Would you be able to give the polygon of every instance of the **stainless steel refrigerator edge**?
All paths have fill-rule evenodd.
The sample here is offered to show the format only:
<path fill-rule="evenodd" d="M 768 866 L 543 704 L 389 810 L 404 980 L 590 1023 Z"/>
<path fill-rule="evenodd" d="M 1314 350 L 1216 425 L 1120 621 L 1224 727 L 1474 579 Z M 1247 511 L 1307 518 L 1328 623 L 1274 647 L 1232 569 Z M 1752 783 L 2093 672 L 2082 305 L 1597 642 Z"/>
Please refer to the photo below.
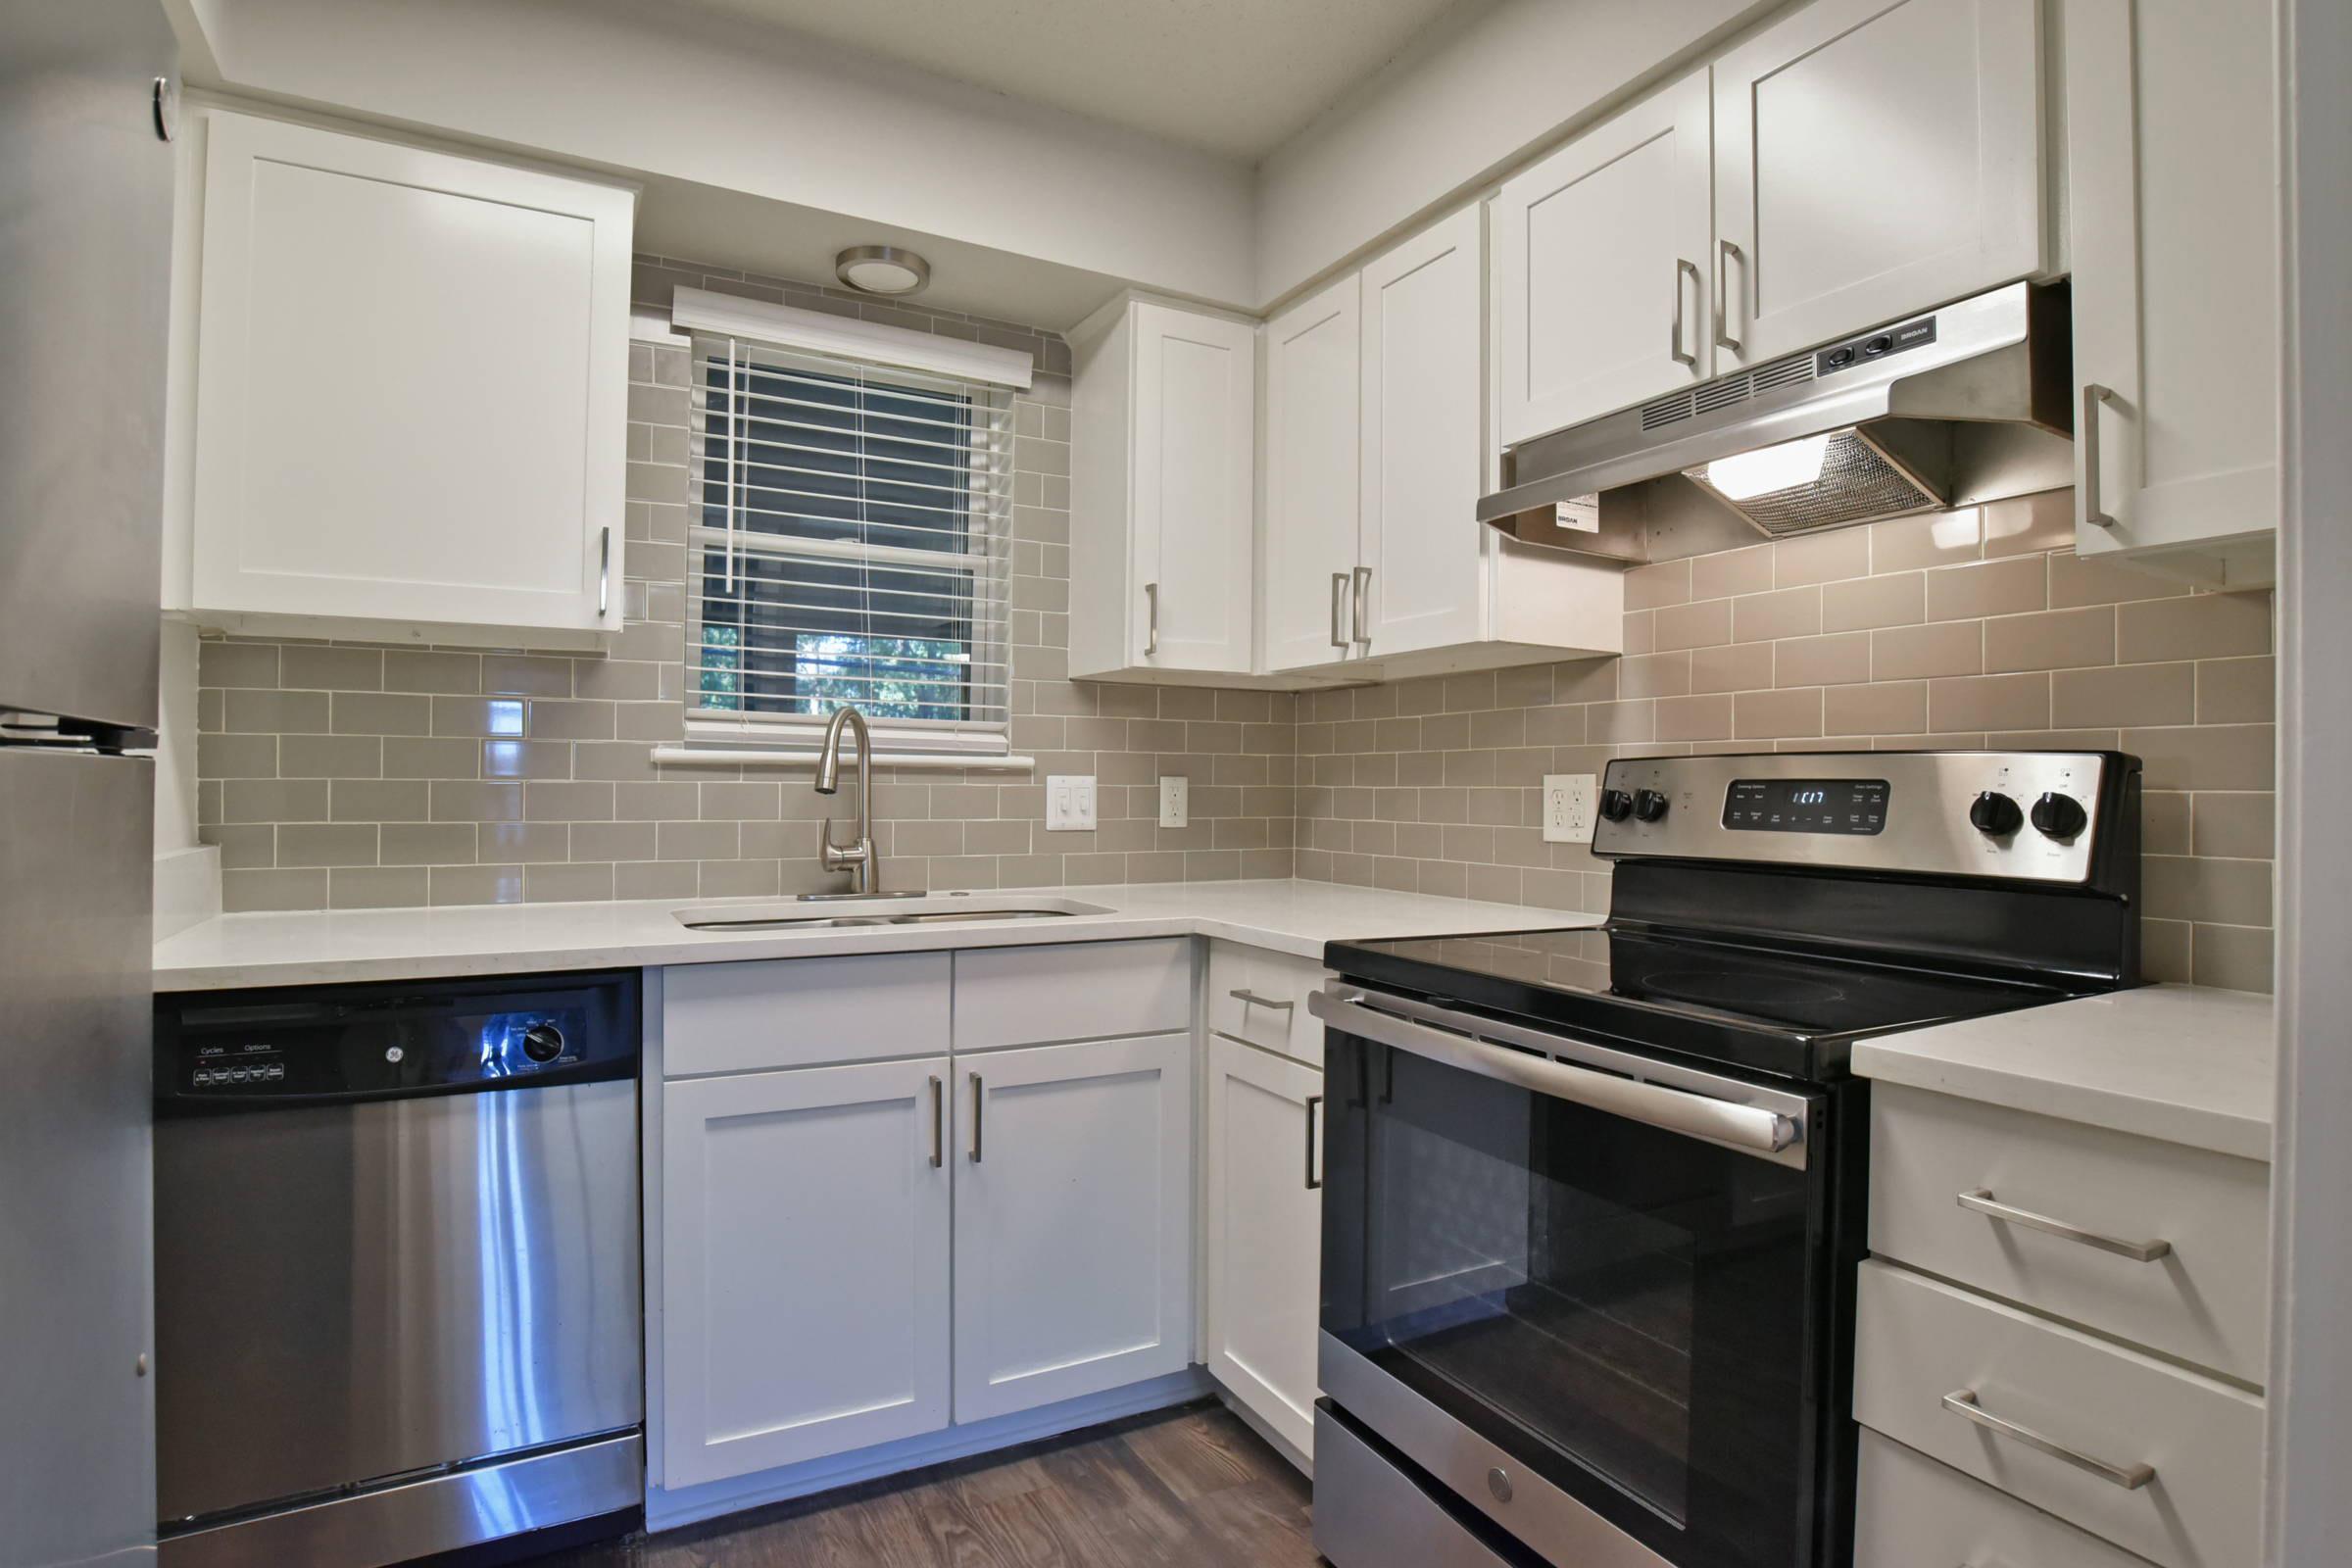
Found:
<path fill-rule="evenodd" d="M 174 36 L 157 0 L 80 0 L 0 7 L 0 277 L 9 299 L 0 318 L 0 1563 L 4 1568 L 127 1562 L 151 1557 L 154 1532 L 150 1125 L 152 761 L 113 753 L 156 724 L 161 457 L 172 197 L 171 153 L 159 131 L 155 84 L 176 71 Z"/>

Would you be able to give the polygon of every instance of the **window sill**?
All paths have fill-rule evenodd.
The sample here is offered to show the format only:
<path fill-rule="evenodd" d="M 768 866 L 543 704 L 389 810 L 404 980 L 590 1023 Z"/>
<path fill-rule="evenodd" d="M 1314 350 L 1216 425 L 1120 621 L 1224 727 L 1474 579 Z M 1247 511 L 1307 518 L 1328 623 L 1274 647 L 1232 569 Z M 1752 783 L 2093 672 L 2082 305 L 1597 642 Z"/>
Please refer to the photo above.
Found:
<path fill-rule="evenodd" d="M 658 745 L 652 749 L 652 761 L 665 765 L 715 765 L 814 770 L 818 756 L 813 750 L 703 747 L 687 745 Z M 878 748 L 872 761 L 877 769 L 1034 772 L 1035 760 L 1032 757 L 975 753 L 898 752 Z M 845 748 L 845 760 L 856 756 L 855 748 Z"/>

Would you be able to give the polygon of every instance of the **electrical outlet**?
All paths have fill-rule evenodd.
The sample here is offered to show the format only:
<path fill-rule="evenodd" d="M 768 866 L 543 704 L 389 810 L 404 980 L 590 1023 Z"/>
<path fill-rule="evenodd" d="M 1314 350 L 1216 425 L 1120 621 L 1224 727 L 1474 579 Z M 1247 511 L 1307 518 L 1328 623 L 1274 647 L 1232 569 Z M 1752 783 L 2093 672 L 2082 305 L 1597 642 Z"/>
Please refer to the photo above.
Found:
<path fill-rule="evenodd" d="M 1097 828 L 1096 778 L 1091 775 L 1050 775 L 1047 780 L 1046 831 L 1091 831 Z"/>
<path fill-rule="evenodd" d="M 1184 775 L 1162 775 L 1159 780 L 1159 808 L 1158 826 L 1165 828 L 1183 828 L 1189 824 L 1189 779 Z"/>
<path fill-rule="evenodd" d="M 1554 843 L 1590 843 L 1593 838 L 1597 775 L 1587 774 L 1545 775 L 1543 780 L 1543 841 Z"/>

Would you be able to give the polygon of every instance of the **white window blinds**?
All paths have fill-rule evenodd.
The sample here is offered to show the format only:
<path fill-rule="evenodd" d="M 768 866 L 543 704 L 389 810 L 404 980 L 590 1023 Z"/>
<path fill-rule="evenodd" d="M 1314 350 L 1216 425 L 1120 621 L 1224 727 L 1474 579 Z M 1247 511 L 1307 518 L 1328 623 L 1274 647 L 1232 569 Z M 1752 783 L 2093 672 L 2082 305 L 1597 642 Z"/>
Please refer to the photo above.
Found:
<path fill-rule="evenodd" d="M 687 707 L 697 736 L 797 746 L 843 704 L 858 706 L 875 728 L 877 751 L 1004 753 L 1009 716 L 1012 441 L 1009 392 L 1002 386 L 734 338 L 695 336 L 695 442 L 688 549 Z"/>

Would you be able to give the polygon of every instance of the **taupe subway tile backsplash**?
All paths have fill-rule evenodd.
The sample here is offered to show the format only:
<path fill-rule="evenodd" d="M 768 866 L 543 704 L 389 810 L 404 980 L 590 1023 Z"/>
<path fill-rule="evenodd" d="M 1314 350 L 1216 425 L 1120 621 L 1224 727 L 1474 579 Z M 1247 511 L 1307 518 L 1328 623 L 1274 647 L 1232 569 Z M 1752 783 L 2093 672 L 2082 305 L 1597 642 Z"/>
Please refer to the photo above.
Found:
<path fill-rule="evenodd" d="M 1068 680 L 1069 349 L 1059 337 L 1017 326 L 661 258 L 639 258 L 638 301 L 662 306 L 677 282 L 1033 351 L 1038 384 L 1016 402 L 1012 747 L 1037 759 L 1037 773 L 880 771 L 874 797 L 886 885 L 947 889 L 1293 876 L 1553 907 L 1606 910 L 1609 870 L 1584 847 L 1544 844 L 1537 825 L 1544 772 L 1597 772 L 1614 757 L 1699 751 L 2034 746 L 2123 748 L 2146 759 L 2145 959 L 2150 976 L 2267 990 L 2271 957 L 2274 672 L 2270 596 L 2196 592 L 2131 567 L 2073 555 L 2069 493 L 1793 539 L 1635 569 L 1627 578 L 1625 658 L 1292 694 L 1093 684 Z M 650 746 L 683 738 L 688 361 L 684 350 L 638 343 L 631 351 L 625 628 L 609 656 L 207 637 L 199 654 L 200 832 L 220 849 L 229 910 L 780 894 L 837 887 L 815 864 L 820 817 L 846 808 L 813 795 L 806 773 L 653 764 Z M 1090 834 L 1043 831 L 1045 775 L 1095 774 L 1100 827 Z M 1157 827 L 1157 778 L 1189 777 L 1191 826 Z"/>

